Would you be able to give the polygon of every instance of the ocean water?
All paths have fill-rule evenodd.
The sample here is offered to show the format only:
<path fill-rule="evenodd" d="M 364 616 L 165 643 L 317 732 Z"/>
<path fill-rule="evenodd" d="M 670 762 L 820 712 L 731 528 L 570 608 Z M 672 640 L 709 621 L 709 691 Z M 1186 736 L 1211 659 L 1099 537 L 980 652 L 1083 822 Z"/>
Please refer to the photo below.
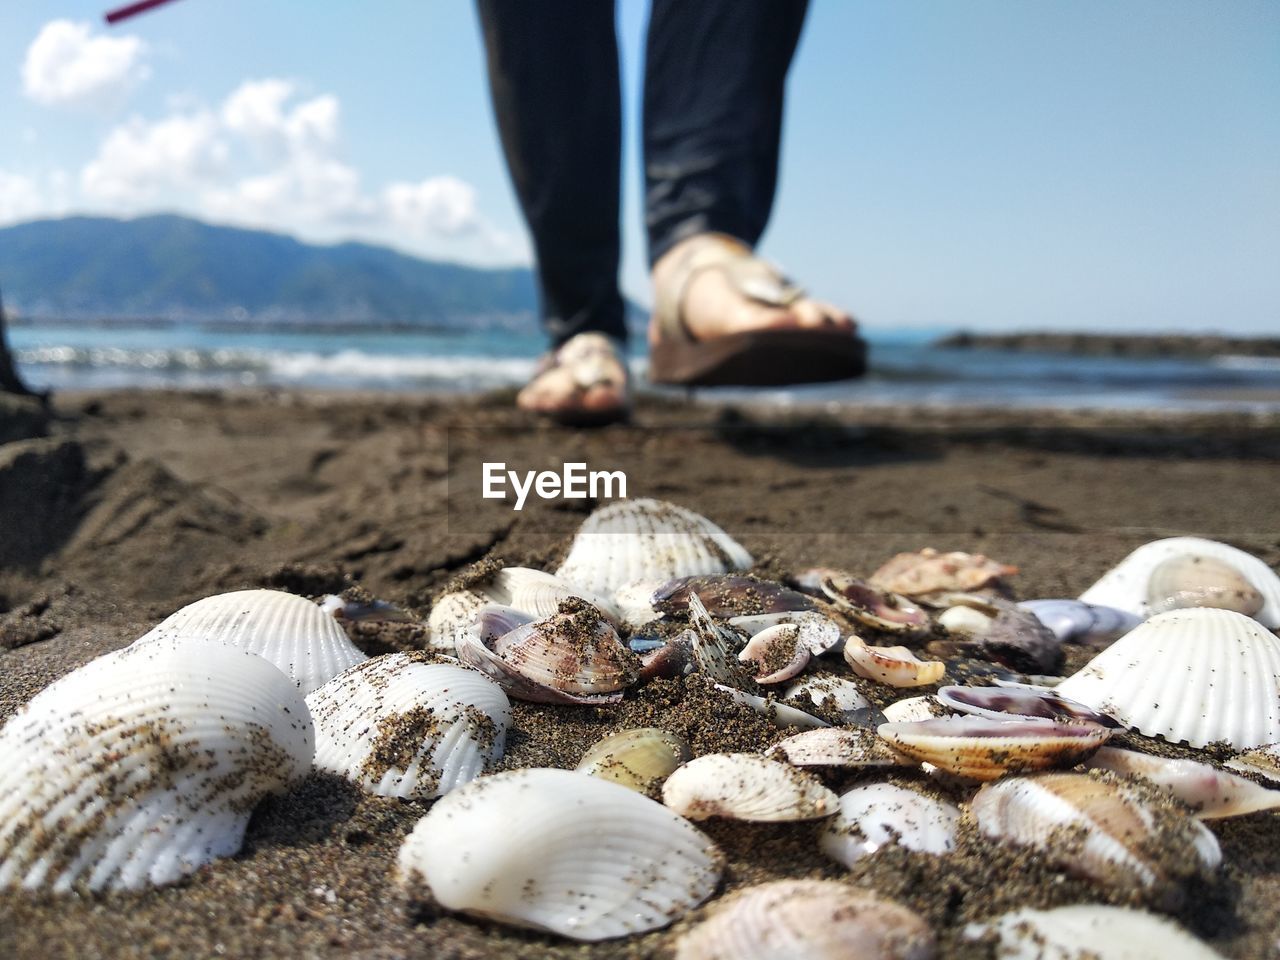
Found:
<path fill-rule="evenodd" d="M 130 327 L 35 323 L 10 326 L 9 339 L 23 374 L 34 386 L 61 389 L 144 387 L 191 388 L 262 386 L 398 391 L 475 391 L 524 383 L 545 343 L 536 329 L 481 328 L 463 331 L 357 332 L 230 330 L 180 324 Z M 948 350 L 933 345 L 948 329 L 893 331 L 872 328 L 865 331 L 871 345 L 871 370 L 867 378 L 849 383 L 751 391 L 724 389 L 699 391 L 703 397 L 751 398 L 784 404 L 835 404 L 1155 410 L 1280 410 L 1280 359 L 1225 356 L 1201 359 L 1134 359 L 1081 357 L 988 350 Z M 631 362 L 641 384 L 647 360 L 638 341 Z"/>

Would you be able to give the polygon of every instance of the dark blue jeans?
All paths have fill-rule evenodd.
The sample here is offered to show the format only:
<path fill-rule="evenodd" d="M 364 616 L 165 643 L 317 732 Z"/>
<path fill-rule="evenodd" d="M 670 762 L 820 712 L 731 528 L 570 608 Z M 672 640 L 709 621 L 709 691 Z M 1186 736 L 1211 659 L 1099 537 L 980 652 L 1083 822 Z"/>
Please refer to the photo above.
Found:
<path fill-rule="evenodd" d="M 490 88 L 506 161 L 534 243 L 544 323 L 554 345 L 584 331 L 598 331 L 625 340 L 624 307 L 618 285 L 620 193 L 621 101 L 613 4 L 605 0 L 477 0 L 487 51 Z M 785 77 L 802 28 L 808 0 L 653 0 L 646 51 L 643 109 L 645 204 L 650 264 L 687 236 L 708 231 L 727 233 L 754 247 L 768 222 L 776 187 Z"/>

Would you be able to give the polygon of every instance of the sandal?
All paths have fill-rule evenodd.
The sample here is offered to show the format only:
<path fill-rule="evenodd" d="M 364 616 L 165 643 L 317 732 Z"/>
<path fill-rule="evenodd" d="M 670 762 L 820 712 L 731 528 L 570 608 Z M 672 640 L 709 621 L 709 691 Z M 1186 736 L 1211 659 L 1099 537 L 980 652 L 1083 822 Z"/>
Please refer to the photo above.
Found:
<path fill-rule="evenodd" d="M 522 408 L 542 415 L 560 424 L 571 426 L 596 426 L 627 420 L 630 415 L 630 400 L 625 352 L 619 343 L 602 334 L 589 332 L 576 335 L 554 350 L 543 355 L 530 381 L 517 397 L 517 403 Z M 566 370 L 572 380 L 572 393 L 562 399 L 568 406 L 538 406 L 539 381 L 554 371 L 558 377 Z M 618 402 L 594 407 L 586 407 L 582 404 L 593 386 L 620 386 Z M 622 383 L 617 383 L 617 370 L 622 370 Z"/>
<path fill-rule="evenodd" d="M 765 386 L 837 381 L 859 377 L 866 372 L 866 343 L 855 334 L 811 328 L 751 330 L 703 341 L 696 340 L 683 320 L 683 300 L 691 282 L 703 270 L 721 270 L 734 290 L 747 299 L 767 305 L 786 308 L 804 296 L 804 291 L 784 276 L 775 266 L 755 256 L 747 246 L 723 234 L 705 234 L 676 266 L 670 282 L 655 294 L 654 319 L 661 337 L 650 349 L 649 380 L 659 384 Z"/>

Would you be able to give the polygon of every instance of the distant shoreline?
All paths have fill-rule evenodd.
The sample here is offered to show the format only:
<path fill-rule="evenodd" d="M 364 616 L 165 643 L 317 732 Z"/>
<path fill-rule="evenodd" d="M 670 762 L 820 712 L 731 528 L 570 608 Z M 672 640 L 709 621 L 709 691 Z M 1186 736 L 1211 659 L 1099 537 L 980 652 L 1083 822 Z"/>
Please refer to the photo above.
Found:
<path fill-rule="evenodd" d="M 936 340 L 934 346 L 953 349 L 991 349 L 1024 352 L 1067 354 L 1075 356 L 1156 357 L 1208 357 L 1228 355 L 1255 357 L 1280 357 L 1280 338 L 1258 337 L 1229 337 L 1212 335 L 1059 333 L 1026 331 L 1003 334 L 987 334 L 962 331 Z"/>

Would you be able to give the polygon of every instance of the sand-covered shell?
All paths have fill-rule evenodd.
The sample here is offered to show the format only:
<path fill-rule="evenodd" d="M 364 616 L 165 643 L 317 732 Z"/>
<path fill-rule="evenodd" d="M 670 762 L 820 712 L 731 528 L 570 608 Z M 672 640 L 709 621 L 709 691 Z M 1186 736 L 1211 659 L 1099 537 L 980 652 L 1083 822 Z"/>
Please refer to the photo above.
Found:
<path fill-rule="evenodd" d="M 1151 618 L 1110 646 L 1055 689 L 1063 696 L 1081 702 L 1148 736 L 1200 747 L 1222 740 L 1241 750 L 1280 741 L 1280 639 L 1246 616 L 1225 610 L 1197 608 L 1168 612 Z"/>
<path fill-rule="evenodd" d="M 1041 599 L 1020 602 L 1017 606 L 1031 613 L 1062 642 L 1068 641 L 1097 646 L 1104 646 L 1138 626 L 1142 621 L 1143 617 L 1125 610 L 1071 599 Z"/>
<path fill-rule="evenodd" d="M 918 633 L 930 629 L 929 614 L 905 596 L 882 590 L 846 574 L 834 572 L 820 579 L 821 590 L 835 609 L 862 624 L 891 633 Z"/>
<path fill-rule="evenodd" d="M 930 960 L 936 953 L 935 939 L 927 923 L 910 909 L 867 890 L 860 890 L 835 881 L 815 880 L 780 880 L 742 890 L 716 905 L 706 920 L 681 936 L 675 946 L 675 960 Z"/>
<path fill-rule="evenodd" d="M 315 768 L 347 777 L 366 791 L 381 796 L 424 799 L 440 796 L 484 773 L 502 757 L 511 706 L 502 688 L 480 672 L 452 664 L 426 663 L 405 652 L 373 658 L 348 670 L 306 697 L 316 729 Z"/>
<path fill-rule="evenodd" d="M 766 615 L 787 612 L 814 611 L 817 605 L 812 598 L 777 582 L 744 575 L 724 574 L 676 578 L 660 585 L 652 594 L 651 601 L 655 609 L 666 614 L 683 613 L 691 593 L 696 593 L 713 616 L 729 619 L 738 616 Z"/>
<path fill-rule="evenodd" d="M 1116 773 L 1141 777 L 1151 782 L 1186 805 L 1202 820 L 1239 816 L 1261 811 L 1280 809 L 1280 790 L 1267 789 L 1250 780 L 1193 760 L 1159 757 L 1127 750 L 1104 747 L 1096 752 L 1085 765 L 1090 768 L 1109 770 Z"/>
<path fill-rule="evenodd" d="M 1017 573 L 1019 568 L 990 559 L 983 555 L 958 552 L 942 553 L 932 548 L 925 548 L 920 551 L 896 554 L 871 575 L 868 581 L 881 589 L 912 597 L 937 593 L 974 591 L 998 585 L 1003 578 Z"/>
<path fill-rule="evenodd" d="M 887 783 L 879 783 L 853 789 L 840 796 L 838 815 L 824 826 L 820 839 L 820 847 L 823 853 L 849 868 L 858 860 L 888 845 L 896 844 L 916 852 L 939 855 L 951 852 L 955 847 L 960 810 L 953 805 L 913 790 Z"/>
<path fill-rule="evenodd" d="M 0 728 L 0 888 L 129 890 L 175 882 L 212 860 L 237 853 L 254 806 L 267 794 L 281 792 L 310 769 L 314 745 L 312 722 L 300 690 L 275 665 L 242 649 L 211 641 L 154 639 L 98 658 L 47 687 Z"/>
<path fill-rule="evenodd" d="M 1107 727 L 1119 726 L 1113 719 L 1087 706 L 1064 697 L 1054 688 L 1003 683 L 997 686 L 976 687 L 957 685 L 942 686 L 937 693 L 938 701 L 948 708 L 957 712 L 1003 721 L 1019 718 L 1036 718 L 1050 720 L 1081 720 Z"/>
<path fill-rule="evenodd" d="M 629 935 L 666 926 L 709 897 L 716 890 L 724 860 L 710 839 L 664 806 L 620 785 L 581 773 L 532 767 L 481 778 L 440 798 L 404 841 L 398 857 L 398 876 L 412 898 L 422 884 L 442 907 L 587 942 Z"/>
<path fill-rule="evenodd" d="M 932 719 L 914 722 L 882 724 L 876 732 L 894 749 L 922 763 L 927 763 L 952 776 L 981 781 L 994 780 L 1008 773 L 1072 766 L 1086 758 L 1110 738 L 1112 729 L 1085 722 L 1030 720 L 994 720 L 973 716 Z"/>
<path fill-rule="evenodd" d="M 692 821 L 713 817 L 762 822 L 818 819 L 835 813 L 837 796 L 814 777 L 798 770 L 794 766 L 754 754 L 729 753 L 705 755 L 686 763 L 667 778 L 662 789 L 663 804 Z"/>
<path fill-rule="evenodd" d="M 1015 845 L 1033 847 L 1070 872 L 1122 890 L 1155 888 L 1161 901 L 1176 902 L 1181 884 L 1216 869 L 1223 859 L 1215 836 L 1197 820 L 1180 812 L 1172 805 L 1160 805 L 1128 783 L 1115 782 L 1086 774 L 1052 773 L 1029 777 L 1014 777 L 983 785 L 971 802 L 971 811 L 983 835 Z"/>
<path fill-rule="evenodd" d="M 949 711 L 935 696 L 917 696 L 896 701 L 883 708 L 883 714 L 887 722 L 912 722 L 951 715 Z"/>
<path fill-rule="evenodd" d="M 1280 742 L 1254 750 L 1247 751 L 1225 762 L 1224 766 L 1234 770 L 1260 777 L 1269 782 L 1280 786 Z"/>
<path fill-rule="evenodd" d="M 783 695 L 786 699 L 804 701 L 819 707 L 825 707 L 843 712 L 869 709 L 873 706 L 853 681 L 844 678 L 831 676 L 817 676 L 802 680 L 786 688 Z"/>
<path fill-rule="evenodd" d="M 1082 594 L 1079 600 L 1114 607 L 1146 618 L 1153 612 L 1152 605 L 1165 610 L 1179 591 L 1183 592 L 1181 607 L 1212 604 L 1243 612 L 1258 608 L 1248 614 L 1270 629 L 1280 628 L 1280 577 L 1261 560 L 1242 550 L 1216 541 L 1193 537 L 1177 537 L 1150 542 L 1136 549 Z M 1223 580 L 1233 570 L 1239 577 Z M 1199 597 L 1196 584 L 1201 584 Z"/>
<path fill-rule="evenodd" d="M 858 676 L 899 688 L 906 688 L 929 685 L 939 682 L 946 673 L 946 665 L 941 661 L 925 661 L 918 658 L 904 646 L 871 646 L 854 635 L 850 635 L 846 640 L 843 652 L 844 660 Z"/>
<path fill-rule="evenodd" d="M 181 608 L 140 638 L 139 643 L 156 638 L 175 640 L 209 640 L 235 646 L 262 657 L 275 665 L 295 682 L 305 696 L 335 676 L 367 658 L 350 640 L 339 622 L 316 604 L 302 597 L 280 591 L 258 589 L 238 591 L 210 596 Z"/>
<path fill-rule="evenodd" d="M 768 627 L 751 637 L 737 656 L 740 662 L 753 664 L 756 672 L 755 681 L 763 685 L 782 683 L 795 677 L 807 666 L 812 656 L 808 646 L 801 640 L 799 626 L 784 623 Z"/>
<path fill-rule="evenodd" d="M 891 748 L 873 731 L 866 729 L 819 728 L 805 731 L 786 738 L 773 745 L 764 753 L 767 757 L 783 760 L 795 766 L 824 766 L 857 768 L 873 766 L 913 766 L 914 762 Z"/>
<path fill-rule="evenodd" d="M 558 613 L 533 621 L 515 609 L 495 606 L 484 608 L 458 648 L 459 658 L 487 675 L 515 698 L 535 702 L 571 704 L 600 704 L 620 701 L 621 691 L 639 678 L 639 661 L 619 638 L 612 625 L 594 607 L 584 601 L 573 599 L 562 602 Z"/>
<path fill-rule="evenodd" d="M 1007 913 L 991 922 L 971 925 L 964 934 L 971 940 L 994 934 L 998 941 L 997 960 L 1112 960 L 1222 960 L 1220 955 L 1169 919 L 1149 912 L 1131 908 L 1093 904 L 1080 904 L 1048 910 L 1023 909 Z"/>
<path fill-rule="evenodd" d="M 661 783 L 682 764 L 692 759 L 692 752 L 687 741 L 678 735 L 658 728 L 633 728 L 605 737 L 588 749 L 577 766 L 577 771 L 614 782 L 643 794 L 657 796 Z"/>
<path fill-rule="evenodd" d="M 817 611 L 800 610 L 737 616 L 728 618 L 728 625 L 751 636 L 769 627 L 781 624 L 793 624 L 798 628 L 801 641 L 807 646 L 812 656 L 819 656 L 840 644 L 842 637 L 841 628 L 834 620 Z"/>
<path fill-rule="evenodd" d="M 563 601 L 573 598 L 584 600 L 593 606 L 615 625 L 621 622 L 620 612 L 607 596 L 593 592 L 579 585 L 572 584 L 552 574 L 537 569 L 522 567 L 505 567 L 495 572 L 487 581 L 475 585 L 471 588 L 481 593 L 493 604 L 512 607 L 528 614 L 536 619 L 555 614 Z"/>
<path fill-rule="evenodd" d="M 777 726 L 784 727 L 793 726 L 803 728 L 818 728 L 831 726 L 828 722 L 789 705 L 742 691 L 726 685 L 716 683 L 714 688 L 738 703 L 749 707 L 757 713 L 772 719 Z"/>
<path fill-rule="evenodd" d="M 458 647 L 475 624 L 479 612 L 491 603 L 482 593 L 470 589 L 445 594 L 434 602 L 428 615 L 427 626 L 427 646 L 430 650 L 452 656 L 456 655 Z"/>
<path fill-rule="evenodd" d="M 582 524 L 556 576 L 577 586 L 610 596 L 620 587 L 638 580 L 671 580 L 678 577 L 728 573 L 750 568 L 753 562 L 749 553 L 709 519 L 683 507 L 655 499 L 642 498 L 613 502 L 594 511 Z"/>

